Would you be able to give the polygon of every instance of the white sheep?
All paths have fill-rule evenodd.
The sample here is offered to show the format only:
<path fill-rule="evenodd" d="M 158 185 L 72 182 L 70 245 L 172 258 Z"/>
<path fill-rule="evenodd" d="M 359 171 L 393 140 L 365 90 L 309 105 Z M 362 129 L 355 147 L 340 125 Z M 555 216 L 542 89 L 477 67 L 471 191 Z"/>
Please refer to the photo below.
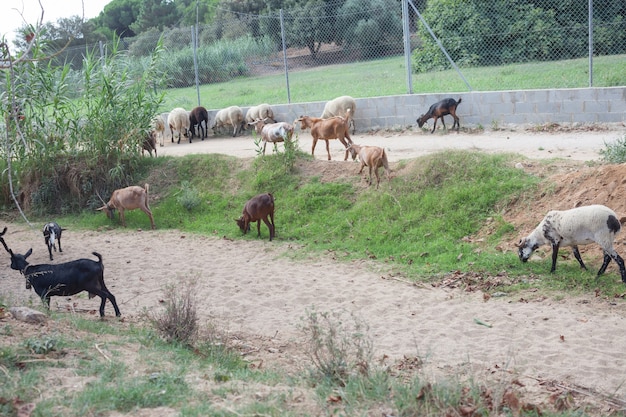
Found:
<path fill-rule="evenodd" d="M 171 142 L 174 143 L 174 131 L 178 131 L 178 144 L 180 144 L 181 136 L 182 135 L 189 138 L 189 142 L 192 143 L 192 136 L 190 130 L 190 125 L 189 112 L 182 108 L 175 108 L 169 113 L 167 121 L 169 127 L 171 131 Z"/>
<path fill-rule="evenodd" d="M 230 107 L 220 110 L 215 114 L 214 120 L 214 124 L 212 128 L 214 132 L 219 128 L 226 126 L 233 126 L 234 130 L 233 137 L 235 137 L 242 129 L 245 124 L 243 112 L 241 108 L 237 106 L 230 106 Z"/>
<path fill-rule="evenodd" d="M 266 120 L 270 123 L 275 123 L 274 115 L 273 110 L 269 104 L 264 103 L 256 106 L 250 107 L 246 113 L 245 120 L 248 124 L 252 123 L 259 119 Z"/>
<path fill-rule="evenodd" d="M 611 259 L 618 264 L 623 282 L 626 283 L 626 268 L 623 260 L 613 248 L 614 237 L 621 230 L 621 225 L 614 211 L 604 205 L 590 205 L 562 211 L 553 210 L 548 213 L 537 227 L 526 237 L 520 240 L 518 254 L 521 261 L 526 262 L 534 251 L 541 245 L 550 244 L 552 248 L 552 263 L 551 272 L 555 271 L 559 246 L 571 246 L 575 257 L 583 269 L 587 269 L 582 260 L 577 246 L 596 242 L 602 247 L 604 254 L 604 263 L 598 272 L 598 276 L 604 273 Z"/>
<path fill-rule="evenodd" d="M 352 97 L 348 96 L 341 96 L 327 102 L 322 113 L 321 118 L 325 119 L 336 116 L 340 116 L 350 120 L 350 124 L 352 125 L 352 133 L 355 134 L 355 124 L 354 120 L 356 109 L 356 102 Z"/>

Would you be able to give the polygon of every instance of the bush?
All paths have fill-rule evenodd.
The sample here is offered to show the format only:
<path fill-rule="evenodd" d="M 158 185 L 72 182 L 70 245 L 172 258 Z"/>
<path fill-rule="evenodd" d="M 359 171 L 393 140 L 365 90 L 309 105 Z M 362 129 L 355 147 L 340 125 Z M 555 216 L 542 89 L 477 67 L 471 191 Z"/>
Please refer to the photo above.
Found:
<path fill-rule="evenodd" d="M 179 342 L 183 344 L 192 345 L 196 338 L 198 333 L 198 318 L 193 285 L 187 284 L 181 287 L 174 285 L 169 285 L 166 289 L 166 295 L 163 302 L 165 308 L 162 312 L 149 315 L 148 317 L 161 336 L 168 342 Z"/>
<path fill-rule="evenodd" d="M 600 149 L 600 154 L 605 161 L 609 163 L 613 163 L 617 164 L 626 162 L 626 134 L 624 137 L 620 139 L 613 143 L 605 143 L 605 149 Z"/>
<path fill-rule="evenodd" d="M 306 312 L 301 329 L 305 336 L 307 345 L 306 350 L 315 368 L 321 376 L 344 387 L 348 379 L 354 373 L 369 375 L 373 353 L 373 343 L 367 334 L 368 328 L 366 323 L 352 314 L 349 321 L 344 320 L 345 312 L 318 312 L 313 309 Z"/>

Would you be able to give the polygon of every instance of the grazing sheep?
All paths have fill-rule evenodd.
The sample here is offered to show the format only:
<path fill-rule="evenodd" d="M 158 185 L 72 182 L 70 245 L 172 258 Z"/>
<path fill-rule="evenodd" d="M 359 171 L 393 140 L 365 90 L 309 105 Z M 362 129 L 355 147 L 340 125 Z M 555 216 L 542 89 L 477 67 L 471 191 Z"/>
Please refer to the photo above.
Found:
<path fill-rule="evenodd" d="M 259 105 L 250 107 L 246 113 L 245 119 L 246 123 L 250 124 L 260 119 L 266 120 L 267 118 L 267 123 L 275 123 L 274 114 L 272 109 L 270 105 L 265 103 Z"/>
<path fill-rule="evenodd" d="M 148 203 L 149 197 L 148 193 L 150 185 L 146 184 L 143 188 L 138 186 L 131 186 L 113 191 L 110 199 L 108 203 L 103 202 L 105 205 L 95 210 L 106 212 L 107 218 L 114 219 L 114 212 L 117 208 L 119 212 L 119 216 L 123 226 L 126 227 L 124 211 L 127 210 L 133 210 L 138 208 L 148 215 L 151 224 L 151 228 L 155 229 L 154 219 Z"/>
<path fill-rule="evenodd" d="M 457 101 L 451 98 L 446 98 L 432 105 L 426 113 L 420 116 L 417 120 L 418 126 L 421 128 L 427 120 L 434 117 L 434 123 L 431 135 L 435 130 L 437 121 L 440 117 L 445 130 L 445 121 L 443 116 L 450 115 L 453 117 L 454 121 L 452 128 L 453 130 L 456 125 L 458 134 L 460 127 L 459 119 L 456 113 L 456 109 L 462 100 L 461 98 Z"/>
<path fill-rule="evenodd" d="M 268 142 L 273 143 L 276 148 L 276 143 L 284 142 L 292 139 L 294 128 L 291 124 L 284 122 L 272 123 L 266 124 L 266 119 L 263 120 L 257 120 L 247 124 L 255 127 L 256 132 L 260 135 L 263 142 L 263 155 L 265 155 L 266 146 Z"/>
<path fill-rule="evenodd" d="M 49 252 L 49 259 L 53 261 L 52 248 L 56 253 L 56 245 L 58 241 L 59 252 L 63 252 L 61 246 L 61 236 L 64 229 L 59 226 L 56 222 L 47 222 L 43 227 L 43 232 L 44 240 Z"/>
<path fill-rule="evenodd" d="M 274 200 L 273 195 L 269 193 L 265 193 L 256 196 L 247 201 L 244 207 L 242 216 L 238 219 L 234 219 L 244 234 L 246 234 L 250 229 L 250 223 L 256 221 L 257 225 L 258 237 L 260 237 L 260 223 L 262 219 L 267 226 L 270 233 L 270 242 L 275 235 L 274 214 Z"/>
<path fill-rule="evenodd" d="M 314 150 L 319 139 L 325 140 L 328 160 L 331 160 L 331 155 L 329 149 L 329 139 L 337 139 L 346 147 L 344 160 L 348 159 L 348 145 L 353 143 L 349 134 L 349 126 L 348 122 L 345 118 L 338 116 L 327 119 L 318 118 L 307 116 L 301 116 L 293 122 L 295 124 L 300 122 L 301 131 L 307 128 L 311 128 L 311 135 L 313 139 L 312 148 L 312 155 L 314 155 Z M 355 159 L 355 153 L 353 153 L 353 159 Z M 350 112 L 348 110 L 348 117 Z"/>
<path fill-rule="evenodd" d="M 233 137 L 237 136 L 237 135 L 244 127 L 245 123 L 242 109 L 237 106 L 231 106 L 221 110 L 216 113 L 214 120 L 213 130 L 214 132 L 218 129 L 225 126 L 231 126 L 234 128 Z"/>
<path fill-rule="evenodd" d="M 378 189 L 380 181 L 378 170 L 380 167 L 384 167 L 385 172 L 387 176 L 388 181 L 390 181 L 390 170 L 386 153 L 383 148 L 375 146 L 363 146 L 355 144 L 351 144 L 348 148 L 351 152 L 358 154 L 361 165 L 359 172 L 359 176 L 362 172 L 364 167 L 368 165 L 369 171 L 369 179 L 368 184 L 372 185 L 372 171 L 373 169 L 377 180 L 377 184 L 376 188 Z"/>
<path fill-rule="evenodd" d="M 209 116 L 206 107 L 198 106 L 191 110 L 189 115 L 191 132 L 192 138 L 195 134 L 195 126 L 198 125 L 198 136 L 203 140 L 207 137 L 209 124 Z M 203 128 L 202 122 L 204 122 L 204 126 Z"/>
<path fill-rule="evenodd" d="M 626 284 L 626 268 L 623 260 L 612 247 L 616 235 L 621 229 L 621 225 L 614 211 L 604 205 L 590 205 L 562 211 L 553 210 L 549 212 L 535 229 L 518 243 L 518 254 L 521 261 L 526 262 L 534 251 L 541 245 L 550 244 L 552 248 L 552 263 L 551 272 L 555 271 L 558 252 L 560 246 L 571 246 L 575 257 L 583 269 L 587 269 L 583 262 L 577 246 L 597 242 L 604 251 L 604 263 L 598 272 L 598 276 L 604 273 L 611 259 L 615 261 L 619 267 L 622 280 Z"/>
<path fill-rule="evenodd" d="M 49 308 L 51 296 L 71 296 L 86 290 L 89 294 L 89 299 L 99 295 L 101 301 L 99 312 L 103 318 L 106 299 L 110 301 L 115 311 L 116 316 L 121 316 L 115 297 L 107 288 L 104 282 L 103 273 L 104 269 L 101 255 L 96 252 L 92 253 L 98 258 L 98 262 L 88 259 L 80 259 L 65 263 L 53 265 L 49 264 L 30 265 L 26 259 L 32 254 L 32 248 L 23 255 L 14 253 L 8 248 L 11 258 L 11 268 L 20 271 L 26 279 L 26 289 L 33 288 Z"/>
<path fill-rule="evenodd" d="M 340 116 L 350 120 L 349 122 L 352 126 L 352 132 L 354 135 L 356 127 L 354 120 L 356 109 L 356 102 L 352 97 L 348 96 L 341 96 L 329 101 L 326 103 L 322 114 L 320 117 L 324 119 L 330 118 L 336 116 Z"/>
<path fill-rule="evenodd" d="M 190 130 L 190 124 L 189 113 L 185 109 L 181 108 L 175 108 L 169 113 L 168 118 L 168 125 L 171 131 L 171 142 L 174 143 L 174 131 L 178 131 L 178 144 L 180 144 L 181 134 L 189 139 L 189 143 L 193 142 L 192 141 L 192 136 Z"/>

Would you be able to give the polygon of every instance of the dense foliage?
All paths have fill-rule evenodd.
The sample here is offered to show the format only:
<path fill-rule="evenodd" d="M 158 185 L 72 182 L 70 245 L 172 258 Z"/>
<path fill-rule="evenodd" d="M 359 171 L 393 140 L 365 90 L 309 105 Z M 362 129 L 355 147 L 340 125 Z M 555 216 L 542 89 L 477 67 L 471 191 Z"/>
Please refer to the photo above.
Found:
<path fill-rule="evenodd" d="M 588 18 L 578 3 L 573 0 L 564 1 L 546 0 L 530 2 L 519 0 L 498 0 L 486 2 L 479 0 L 440 0 L 436 2 L 430 2 L 422 15 L 435 35 L 439 39 L 450 56 L 458 65 L 479 66 L 538 61 L 559 60 L 583 57 L 588 53 Z M 623 2 L 605 1 L 594 1 L 594 46 L 597 54 L 616 54 L 626 52 L 626 6 Z M 451 65 L 424 25 L 420 25 L 418 34 L 422 44 L 413 54 L 414 72 L 424 72 L 435 69 L 447 69 Z"/>
<path fill-rule="evenodd" d="M 103 58 L 90 54 L 85 56 L 82 71 L 71 71 L 68 65 L 58 67 L 45 60 L 50 52 L 44 49 L 31 49 L 32 60 L 22 61 L 3 73 L 3 87 L 5 98 L 2 102 L 4 114 L 10 114 L 13 107 L 19 110 L 17 117 L 7 118 L 2 128 L 3 145 L 0 149 L 3 191 L 2 204 L 8 205 L 15 195 L 20 206 L 50 213 L 67 212 L 100 203 L 88 200 L 96 193 L 108 196 L 115 187 L 132 183 L 137 164 L 139 146 L 162 99 L 162 94 L 158 93 L 161 86 L 161 75 L 157 69 L 159 47 L 143 68 L 130 65 L 124 53 L 120 52 L 116 44 Z"/>

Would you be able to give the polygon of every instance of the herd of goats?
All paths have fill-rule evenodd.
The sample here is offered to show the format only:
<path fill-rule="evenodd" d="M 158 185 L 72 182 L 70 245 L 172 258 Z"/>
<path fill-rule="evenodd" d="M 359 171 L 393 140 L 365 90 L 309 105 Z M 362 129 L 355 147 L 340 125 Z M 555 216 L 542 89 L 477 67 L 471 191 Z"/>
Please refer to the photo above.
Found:
<path fill-rule="evenodd" d="M 586 269 L 577 246 L 595 242 L 602 248 L 604 255 L 603 263 L 597 275 L 603 274 L 612 259 L 618 265 L 622 281 L 626 284 L 626 268 L 623 260 L 613 247 L 615 236 L 621 229 L 621 223 L 614 211 L 604 205 L 589 205 L 561 211 L 551 210 L 534 230 L 517 244 L 519 260 L 526 262 L 537 248 L 543 245 L 550 245 L 552 249 L 552 261 L 551 272 L 555 271 L 559 248 L 569 246 L 582 269 Z M 107 288 L 104 282 L 102 256 L 96 252 L 92 253 L 99 260 L 81 259 L 59 264 L 30 265 L 26 259 L 32 254 L 32 247 L 24 255 L 14 253 L 4 240 L 7 227 L 0 233 L 0 241 L 10 256 L 11 263 L 10 268 L 21 272 L 26 280 L 26 289 L 32 288 L 49 308 L 50 296 L 71 296 L 86 290 L 91 298 L 98 295 L 101 299 L 99 313 L 103 318 L 106 299 L 110 301 L 117 317 L 121 315 L 115 297 Z M 328 103 L 321 118 L 300 116 L 293 124 L 300 123 L 301 129 L 310 129 L 313 140 L 312 154 L 318 139 L 325 140 L 329 161 L 330 157 L 328 139 L 339 139 L 345 147 L 345 159 L 350 152 L 354 161 L 358 155 L 361 162 L 360 174 L 365 166 L 370 167 L 369 182 L 371 186 L 373 169 L 379 185 L 378 169 L 383 166 L 389 179 L 389 169 L 385 149 L 374 146 L 360 146 L 352 142 L 349 132 L 355 109 L 354 100 L 346 95 Z M 261 105 L 248 111 L 249 119 L 244 122 L 243 115 L 229 108 L 218 112 L 213 130 L 227 123 L 234 127 L 234 136 L 246 124 L 254 127 L 264 143 L 263 153 L 268 142 L 274 144 L 291 140 L 295 126 L 285 122 L 275 122 L 269 105 Z M 149 185 L 145 183 L 144 187 L 132 186 L 114 191 L 108 202 L 98 209 L 112 219 L 117 209 L 122 226 L 126 226 L 124 211 L 140 209 L 150 218 L 151 229 L 155 229 L 154 219 L 148 204 Z M 246 202 L 241 216 L 236 222 L 244 234 L 248 232 L 252 223 L 257 222 L 257 236 L 260 237 L 260 222 L 264 222 L 268 226 L 270 242 L 275 236 L 274 213 L 274 197 L 269 192 L 255 196 Z M 208 128 L 208 114 L 205 108 L 196 108 L 190 113 L 183 110 L 184 117 L 173 118 L 182 112 L 172 111 L 168 120 L 173 142 L 175 131 L 188 137 L 190 142 L 198 125 L 203 140 L 206 134 L 202 127 L 203 121 Z M 455 108 L 462 101 L 449 98 L 434 104 L 417 121 L 420 127 L 431 118 L 436 119 L 431 134 L 435 129 L 437 120 L 441 118 L 444 128 L 443 115 L 452 115 L 458 132 L 459 122 Z M 62 253 L 61 242 L 62 229 L 55 221 L 44 224 L 43 234 L 51 262 L 57 249 Z M 157 122 L 150 134 L 150 148 L 156 152 L 156 134 L 165 131 Z"/>

